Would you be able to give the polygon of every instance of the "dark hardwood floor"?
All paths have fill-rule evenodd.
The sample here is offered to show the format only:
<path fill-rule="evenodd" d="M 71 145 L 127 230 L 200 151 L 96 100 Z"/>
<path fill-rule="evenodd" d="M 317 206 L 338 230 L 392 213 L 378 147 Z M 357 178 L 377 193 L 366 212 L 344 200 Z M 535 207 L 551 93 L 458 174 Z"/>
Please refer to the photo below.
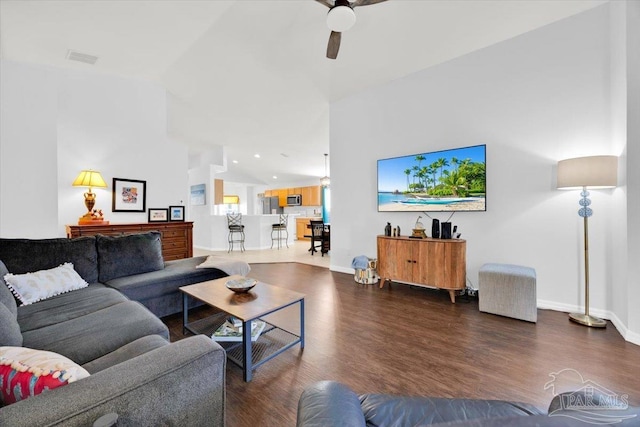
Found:
<path fill-rule="evenodd" d="M 533 404 L 545 410 L 553 395 L 544 385 L 552 379 L 551 373 L 573 368 L 586 380 L 590 380 L 620 395 L 627 394 L 631 405 L 640 405 L 640 347 L 625 341 L 610 323 L 606 329 L 590 329 L 570 322 L 565 313 L 539 309 L 537 324 L 478 312 L 477 301 L 450 303 L 447 292 L 395 284 L 380 290 L 377 285 L 358 285 L 351 276 L 304 264 L 284 263 L 279 264 L 253 264 L 250 276 L 271 284 L 306 293 L 306 345 L 304 350 L 294 347 L 257 369 L 251 383 L 243 382 L 241 369 L 229 362 L 227 366 L 227 426 L 294 426 L 298 399 L 304 388 L 315 381 L 330 379 L 346 383 L 358 393 L 389 393 L 415 395 L 518 400 Z M 579 388 L 580 384 L 575 372 L 565 371 L 555 383 L 556 392 Z M 296 330 L 298 323 L 298 309 L 294 307 L 271 319 L 275 323 Z M 162 319 L 170 326 L 172 341 L 183 339 L 181 314 Z M 205 316 L 212 310 L 201 307 L 193 316 Z"/>

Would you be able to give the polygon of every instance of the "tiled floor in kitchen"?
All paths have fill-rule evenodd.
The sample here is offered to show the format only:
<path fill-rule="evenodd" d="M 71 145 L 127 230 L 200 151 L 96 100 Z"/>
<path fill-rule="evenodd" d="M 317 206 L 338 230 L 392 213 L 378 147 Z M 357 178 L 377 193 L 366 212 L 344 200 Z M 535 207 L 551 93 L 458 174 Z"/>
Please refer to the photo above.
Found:
<path fill-rule="evenodd" d="M 314 265 L 322 267 L 329 268 L 330 262 L 330 254 L 325 254 L 324 257 L 318 251 L 312 256 L 309 251 L 310 241 L 295 241 L 287 247 L 285 246 L 278 249 L 277 248 L 260 250 L 247 250 L 243 252 L 236 249 L 232 252 L 222 251 L 210 251 L 194 248 L 194 256 L 207 255 L 211 254 L 233 258 L 238 258 L 243 260 L 250 264 L 255 263 L 295 262 Z"/>

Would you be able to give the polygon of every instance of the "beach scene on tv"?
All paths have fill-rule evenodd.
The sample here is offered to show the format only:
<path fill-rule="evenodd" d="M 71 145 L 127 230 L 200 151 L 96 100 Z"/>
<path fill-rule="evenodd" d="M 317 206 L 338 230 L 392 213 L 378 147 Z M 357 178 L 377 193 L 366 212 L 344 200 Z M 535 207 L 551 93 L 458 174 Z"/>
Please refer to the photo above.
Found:
<path fill-rule="evenodd" d="M 486 211 L 486 145 L 474 146 L 422 154 L 379 160 L 378 165 L 378 211 L 384 212 L 399 211 Z"/>

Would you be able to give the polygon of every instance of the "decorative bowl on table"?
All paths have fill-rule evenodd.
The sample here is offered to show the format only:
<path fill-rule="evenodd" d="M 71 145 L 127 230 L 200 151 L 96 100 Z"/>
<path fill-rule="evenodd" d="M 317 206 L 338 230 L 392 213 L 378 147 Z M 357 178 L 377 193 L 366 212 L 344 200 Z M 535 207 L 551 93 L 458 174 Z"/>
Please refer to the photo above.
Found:
<path fill-rule="evenodd" d="M 255 286 L 259 282 L 255 279 L 247 278 L 242 278 L 240 279 L 236 279 L 230 280 L 225 283 L 227 288 L 237 293 L 246 293 Z"/>

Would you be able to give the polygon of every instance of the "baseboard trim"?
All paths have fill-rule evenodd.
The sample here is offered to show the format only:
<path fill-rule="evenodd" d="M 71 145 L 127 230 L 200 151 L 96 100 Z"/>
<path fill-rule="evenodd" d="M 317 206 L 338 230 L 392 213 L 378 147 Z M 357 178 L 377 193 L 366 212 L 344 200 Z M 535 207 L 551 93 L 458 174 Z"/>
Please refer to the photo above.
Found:
<path fill-rule="evenodd" d="M 607 310 L 595 309 L 590 308 L 590 314 L 600 318 L 610 320 L 613 325 L 623 338 L 625 341 L 630 342 L 636 345 L 640 345 L 640 334 L 630 331 L 624 323 L 612 312 Z M 569 313 L 575 312 L 582 313 L 584 312 L 584 307 L 580 307 L 575 305 L 565 304 L 543 300 L 537 300 L 537 306 L 541 309 L 548 309 Z"/>

